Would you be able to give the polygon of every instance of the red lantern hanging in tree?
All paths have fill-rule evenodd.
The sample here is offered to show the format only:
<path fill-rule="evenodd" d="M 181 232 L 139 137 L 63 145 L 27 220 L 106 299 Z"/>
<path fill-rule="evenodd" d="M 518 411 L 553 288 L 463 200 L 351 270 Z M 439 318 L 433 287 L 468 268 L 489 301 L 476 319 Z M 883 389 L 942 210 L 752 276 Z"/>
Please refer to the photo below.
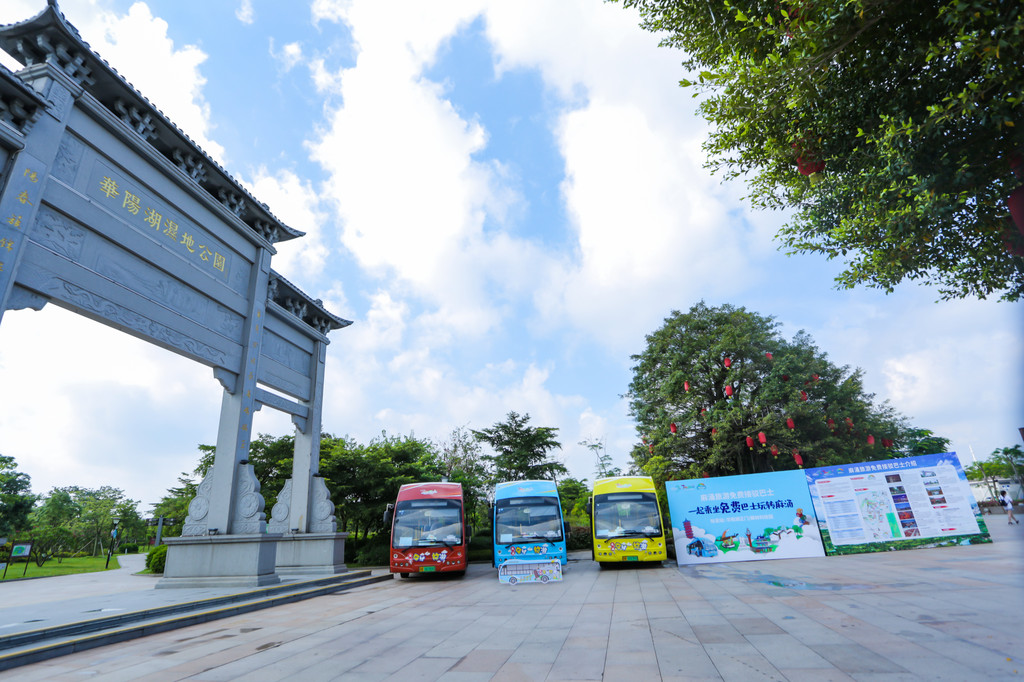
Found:
<path fill-rule="evenodd" d="M 753 449 L 754 444 L 754 440 L 751 436 L 747 436 L 745 440 L 748 448 Z"/>
<path fill-rule="evenodd" d="M 848 417 L 844 420 L 848 427 L 852 429 L 853 425 L 854 425 L 853 422 L 852 418 Z"/>
<path fill-rule="evenodd" d="M 773 359 L 773 355 L 771 352 L 767 352 L 766 351 L 765 356 L 769 361 L 772 361 Z"/>
<path fill-rule="evenodd" d="M 763 447 L 766 443 L 766 435 L 763 431 L 758 433 L 758 440 L 759 442 Z"/>
<path fill-rule="evenodd" d="M 772 444 L 771 449 L 771 454 L 776 457 L 778 456 L 779 452 L 777 445 Z"/>
<path fill-rule="evenodd" d="M 827 425 L 830 429 L 834 430 L 835 424 L 834 420 L 832 418 L 828 418 L 827 421 Z"/>
<path fill-rule="evenodd" d="M 726 385 L 725 388 L 725 393 L 727 397 L 731 397 L 733 394 L 733 387 L 730 385 Z"/>
<path fill-rule="evenodd" d="M 701 411 L 701 415 L 702 415 L 706 414 L 707 410 L 707 408 L 702 408 Z"/>
<path fill-rule="evenodd" d="M 688 381 L 684 381 L 684 390 L 687 392 L 691 391 L 690 390 L 690 385 Z"/>
<path fill-rule="evenodd" d="M 794 447 L 792 450 L 792 455 L 795 462 L 798 466 L 803 467 L 803 457 L 799 454 L 798 449 Z"/>
<path fill-rule="evenodd" d="M 717 434 L 717 428 L 713 427 L 711 431 L 711 435 L 714 436 Z"/>
<path fill-rule="evenodd" d="M 784 374 L 783 376 L 782 374 L 782 379 L 783 381 L 788 382 L 790 378 L 789 375 Z"/>
<path fill-rule="evenodd" d="M 791 418 L 787 418 L 786 423 L 787 427 L 791 430 L 795 428 L 795 423 L 793 419 Z"/>
<path fill-rule="evenodd" d="M 673 422 L 674 423 L 670 423 L 670 430 L 671 434 L 675 435 L 677 432 L 677 427 L 675 423 Z"/>
<path fill-rule="evenodd" d="M 802 402 L 803 401 L 807 401 L 808 399 L 808 395 L 805 391 L 801 391 L 800 393 Z"/>
<path fill-rule="evenodd" d="M 817 382 L 819 379 L 819 375 L 817 374 L 813 374 L 812 377 L 813 381 Z"/>
<path fill-rule="evenodd" d="M 710 476 L 710 475 L 707 471 L 703 472 L 703 477 L 705 478 L 709 478 Z"/>
<path fill-rule="evenodd" d="M 869 434 L 867 437 L 867 441 L 868 445 L 874 445 L 875 443 L 875 439 L 873 435 Z"/>
<path fill-rule="evenodd" d="M 731 359 L 729 357 L 725 357 L 723 361 L 725 368 L 730 368 L 732 363 Z"/>

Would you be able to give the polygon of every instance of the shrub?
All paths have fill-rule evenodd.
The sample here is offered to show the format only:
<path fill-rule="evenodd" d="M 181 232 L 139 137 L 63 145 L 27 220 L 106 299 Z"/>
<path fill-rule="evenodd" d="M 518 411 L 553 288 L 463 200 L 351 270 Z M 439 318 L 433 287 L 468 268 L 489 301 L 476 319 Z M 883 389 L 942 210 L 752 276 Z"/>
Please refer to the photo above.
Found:
<path fill-rule="evenodd" d="M 145 564 L 147 569 L 154 573 L 163 573 L 166 561 L 167 545 L 160 545 L 149 551 L 147 555 Z"/>
<path fill-rule="evenodd" d="M 122 553 L 138 553 L 139 549 L 138 544 L 132 543 L 126 543 L 119 548 Z"/>
<path fill-rule="evenodd" d="M 569 536 L 567 542 L 567 548 L 569 551 L 578 550 L 587 550 L 592 548 L 592 542 L 591 531 L 589 527 L 575 526 L 571 526 Z"/>

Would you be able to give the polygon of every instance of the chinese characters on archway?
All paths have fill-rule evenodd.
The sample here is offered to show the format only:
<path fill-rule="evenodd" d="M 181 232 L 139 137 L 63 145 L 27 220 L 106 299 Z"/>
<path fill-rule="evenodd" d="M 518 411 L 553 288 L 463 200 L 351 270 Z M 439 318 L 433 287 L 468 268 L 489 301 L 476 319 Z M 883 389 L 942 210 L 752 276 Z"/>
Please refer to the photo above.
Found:
<path fill-rule="evenodd" d="M 214 249 L 206 237 L 192 227 L 180 224 L 172 217 L 164 215 L 162 211 L 148 205 L 140 195 L 135 193 L 128 185 L 109 174 L 102 176 L 98 183 L 99 194 L 109 203 L 117 205 L 118 210 L 131 215 L 136 221 L 149 227 L 180 249 L 187 252 L 212 269 L 225 273 L 227 265 L 226 257 Z"/>

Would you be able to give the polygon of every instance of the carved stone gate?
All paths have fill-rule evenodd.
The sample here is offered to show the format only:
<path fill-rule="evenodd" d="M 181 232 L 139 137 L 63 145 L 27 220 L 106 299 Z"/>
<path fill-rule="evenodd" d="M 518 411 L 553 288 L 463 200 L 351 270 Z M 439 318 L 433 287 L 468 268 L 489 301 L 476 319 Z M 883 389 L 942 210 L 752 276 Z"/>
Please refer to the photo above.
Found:
<path fill-rule="evenodd" d="M 190 505 L 182 537 L 170 539 L 163 587 L 209 585 L 259 586 L 278 582 L 281 575 L 343 572 L 344 533 L 337 533 L 328 489 L 318 473 L 324 369 L 328 333 L 351 323 L 335 316 L 270 268 L 275 243 L 303 235 L 283 224 L 89 48 L 51 0 L 44 12 L 24 22 L 0 27 L 0 47 L 25 67 L 16 73 L 0 66 L 0 323 L 4 311 L 58 305 L 211 367 L 223 394 L 214 465 Z M 265 406 L 289 413 L 296 428 L 293 472 L 275 503 L 268 527 L 260 486 L 248 461 L 253 413 Z"/>

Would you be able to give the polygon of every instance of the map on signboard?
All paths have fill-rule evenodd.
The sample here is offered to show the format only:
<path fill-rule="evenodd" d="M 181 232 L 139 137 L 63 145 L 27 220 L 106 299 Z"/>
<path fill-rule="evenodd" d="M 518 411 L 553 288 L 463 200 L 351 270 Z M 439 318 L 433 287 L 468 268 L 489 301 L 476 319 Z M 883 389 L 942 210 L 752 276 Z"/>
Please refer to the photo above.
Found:
<path fill-rule="evenodd" d="M 890 497 L 886 494 L 877 490 L 867 490 L 858 494 L 859 509 L 865 528 L 865 535 L 874 540 L 888 540 L 899 535 L 894 536 L 892 524 L 895 520 L 895 515 Z"/>

